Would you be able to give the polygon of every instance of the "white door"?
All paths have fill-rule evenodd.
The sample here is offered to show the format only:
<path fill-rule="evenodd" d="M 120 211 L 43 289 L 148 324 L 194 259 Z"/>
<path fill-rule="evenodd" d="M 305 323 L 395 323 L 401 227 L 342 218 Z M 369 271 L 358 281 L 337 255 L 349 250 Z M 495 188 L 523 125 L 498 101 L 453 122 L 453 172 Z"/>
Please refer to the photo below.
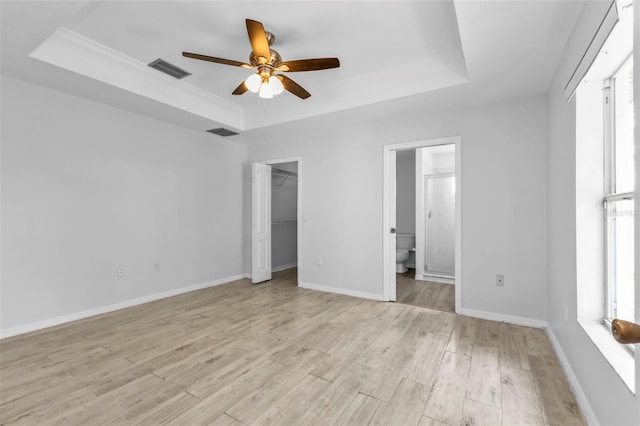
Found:
<path fill-rule="evenodd" d="M 392 150 L 389 153 L 389 220 L 390 229 L 389 248 L 389 271 L 390 276 L 389 281 L 390 285 L 389 290 L 389 301 L 396 301 L 396 151 Z"/>
<path fill-rule="evenodd" d="M 259 163 L 252 163 L 252 283 L 258 283 L 270 280 L 272 275 L 271 266 L 271 166 Z"/>

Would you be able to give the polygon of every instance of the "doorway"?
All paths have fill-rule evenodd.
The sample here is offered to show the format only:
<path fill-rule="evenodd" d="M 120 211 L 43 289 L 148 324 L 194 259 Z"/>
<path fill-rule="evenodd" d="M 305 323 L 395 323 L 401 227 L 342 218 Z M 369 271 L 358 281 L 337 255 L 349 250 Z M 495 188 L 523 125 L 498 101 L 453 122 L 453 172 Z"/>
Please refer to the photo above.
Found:
<path fill-rule="evenodd" d="M 461 137 L 451 137 L 439 139 L 384 145 L 383 234 L 383 299 L 389 301 L 423 300 L 416 305 L 459 312 L 461 305 L 462 283 L 461 242 Z M 412 186 L 403 181 L 409 151 L 412 156 L 415 166 L 413 186 L 414 204 L 408 208 L 414 211 L 414 223 L 407 223 L 406 187 Z M 409 256 L 403 255 L 404 250 L 412 252 Z M 409 258 L 405 264 L 400 264 L 403 258 Z M 427 304 L 423 303 L 425 299 L 433 299 Z M 407 290 L 411 291 L 410 295 L 405 294 Z M 448 295 L 448 302 L 444 301 Z"/>
<path fill-rule="evenodd" d="M 294 281 L 299 284 L 298 265 L 299 253 L 301 205 L 301 158 L 288 158 L 286 159 L 270 160 L 252 164 L 252 282 L 256 284 L 276 278 L 286 277 L 289 281 L 294 275 Z"/>

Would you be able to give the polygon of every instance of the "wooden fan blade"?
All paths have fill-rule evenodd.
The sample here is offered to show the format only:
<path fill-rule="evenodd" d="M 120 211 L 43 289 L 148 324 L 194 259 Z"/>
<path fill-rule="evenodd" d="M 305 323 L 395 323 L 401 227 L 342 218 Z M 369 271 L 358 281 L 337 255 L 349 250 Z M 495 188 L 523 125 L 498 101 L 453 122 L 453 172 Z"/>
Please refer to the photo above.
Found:
<path fill-rule="evenodd" d="M 260 22 L 248 19 L 246 19 L 246 25 L 253 53 L 261 64 L 268 64 L 271 60 L 270 49 L 266 33 L 263 26 Z"/>
<path fill-rule="evenodd" d="M 294 72 L 309 71 L 329 69 L 339 67 L 340 63 L 338 58 L 318 58 L 316 59 L 309 59 L 289 61 L 284 62 L 277 67 L 276 70 L 287 72 Z"/>
<path fill-rule="evenodd" d="M 285 89 L 295 95 L 302 99 L 310 98 L 311 94 L 294 81 L 286 76 L 278 74 L 277 76 L 282 82 Z"/>
<path fill-rule="evenodd" d="M 231 93 L 234 95 L 241 95 L 248 91 L 248 89 L 244 81 Z"/>
<path fill-rule="evenodd" d="M 256 68 L 249 64 L 237 61 L 220 58 L 204 55 L 194 53 L 186 52 L 182 52 L 182 55 L 185 57 L 211 62 L 234 66 L 251 69 Z"/>

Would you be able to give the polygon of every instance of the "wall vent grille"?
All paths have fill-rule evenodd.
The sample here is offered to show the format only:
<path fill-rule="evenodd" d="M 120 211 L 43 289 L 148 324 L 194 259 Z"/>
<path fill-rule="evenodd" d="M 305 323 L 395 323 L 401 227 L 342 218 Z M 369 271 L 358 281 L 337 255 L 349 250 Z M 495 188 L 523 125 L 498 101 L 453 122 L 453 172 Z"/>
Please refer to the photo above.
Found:
<path fill-rule="evenodd" d="M 217 128 L 213 129 L 210 129 L 206 131 L 220 136 L 225 137 L 236 135 L 240 134 L 239 133 L 225 128 Z"/>
<path fill-rule="evenodd" d="M 191 75 L 191 73 L 187 72 L 180 68 L 164 60 L 159 58 L 148 64 L 148 66 L 157 70 L 173 77 L 177 79 L 181 79 L 187 76 Z"/>

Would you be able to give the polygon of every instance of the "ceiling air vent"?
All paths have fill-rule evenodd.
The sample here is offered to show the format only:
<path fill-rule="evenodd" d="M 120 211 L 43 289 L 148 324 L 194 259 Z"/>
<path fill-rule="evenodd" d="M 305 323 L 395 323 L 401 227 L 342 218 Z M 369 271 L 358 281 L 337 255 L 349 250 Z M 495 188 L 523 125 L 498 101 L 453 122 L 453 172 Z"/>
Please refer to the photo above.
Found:
<path fill-rule="evenodd" d="M 162 59 L 157 59 L 150 63 L 149 67 L 153 68 L 177 79 L 181 79 L 187 76 L 191 75 L 191 73 L 187 72 L 176 66 Z"/>
<path fill-rule="evenodd" d="M 224 128 L 216 128 L 214 129 L 210 129 L 206 131 L 220 136 L 225 137 L 231 136 L 239 134 L 240 133 Z"/>

